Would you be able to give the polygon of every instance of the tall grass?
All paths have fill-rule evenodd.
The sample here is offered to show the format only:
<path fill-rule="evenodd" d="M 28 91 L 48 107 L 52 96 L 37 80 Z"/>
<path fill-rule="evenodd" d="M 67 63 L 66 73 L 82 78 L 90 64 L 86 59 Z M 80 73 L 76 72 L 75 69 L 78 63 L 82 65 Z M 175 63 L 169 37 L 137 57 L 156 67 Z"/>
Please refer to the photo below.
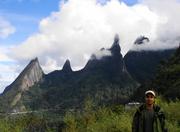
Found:
<path fill-rule="evenodd" d="M 120 105 L 104 107 L 100 106 L 96 106 L 92 105 L 88 102 L 86 102 L 85 105 L 86 106 L 82 111 L 74 112 L 67 112 L 64 118 L 64 123 L 65 121 L 66 126 L 63 130 L 63 132 L 131 132 L 132 119 L 134 114 L 136 110 L 137 109 L 133 108 L 130 110 L 126 110 L 125 111 L 124 106 Z M 161 97 L 156 98 L 156 103 L 159 104 L 164 111 L 166 116 L 166 123 L 167 127 L 170 132 L 180 132 L 180 102 L 179 100 L 168 102 L 164 101 Z M 88 110 L 87 107 L 87 103 L 88 105 Z"/>
<path fill-rule="evenodd" d="M 81 110 L 67 111 L 62 120 L 60 117 L 56 117 L 61 120 L 56 120 L 53 115 L 48 115 L 48 117 L 44 116 L 31 114 L 27 115 L 21 115 L 15 116 L 5 115 L 0 117 L 0 132 L 61 132 L 59 131 L 68 132 L 131 132 L 131 128 L 132 120 L 134 114 L 137 108 L 133 108 L 129 110 L 125 110 L 124 106 L 122 105 L 100 106 L 95 105 L 92 100 L 86 100 L 84 106 Z M 169 130 L 169 132 L 180 132 L 180 102 L 179 100 L 167 102 L 160 97 L 156 98 L 156 103 L 159 104 L 164 111 L 166 116 L 167 121 L 166 123 Z M 59 128 L 59 125 L 63 125 L 61 126 Z"/>

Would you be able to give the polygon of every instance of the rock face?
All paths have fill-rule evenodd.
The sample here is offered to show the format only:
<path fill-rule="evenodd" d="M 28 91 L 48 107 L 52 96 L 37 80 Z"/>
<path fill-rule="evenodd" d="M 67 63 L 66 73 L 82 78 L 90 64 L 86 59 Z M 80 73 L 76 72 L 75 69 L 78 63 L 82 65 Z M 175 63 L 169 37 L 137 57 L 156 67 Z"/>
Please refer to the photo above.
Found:
<path fill-rule="evenodd" d="M 18 89 L 21 91 L 24 91 L 29 90 L 30 87 L 33 86 L 33 85 L 41 80 L 44 74 L 41 67 L 40 66 L 38 59 L 39 58 L 36 58 L 32 60 L 21 73 L 13 83 L 5 89 L 4 93 L 5 93 L 11 89 L 11 88 L 15 86 L 19 88 Z"/>
<path fill-rule="evenodd" d="M 4 91 L 1 97 L 1 99 L 3 99 L 8 102 L 7 103 L 6 105 L 10 105 L 5 107 L 7 107 L 7 109 L 10 109 L 14 111 L 21 111 L 20 108 L 16 109 L 16 107 L 21 99 L 22 95 L 25 91 L 29 91 L 31 87 L 40 82 L 43 78 L 43 76 L 44 74 L 37 58 L 36 58 L 32 60 L 20 74 L 13 83 L 8 86 Z M 22 105 L 18 107 L 20 107 L 24 109 L 24 106 Z"/>

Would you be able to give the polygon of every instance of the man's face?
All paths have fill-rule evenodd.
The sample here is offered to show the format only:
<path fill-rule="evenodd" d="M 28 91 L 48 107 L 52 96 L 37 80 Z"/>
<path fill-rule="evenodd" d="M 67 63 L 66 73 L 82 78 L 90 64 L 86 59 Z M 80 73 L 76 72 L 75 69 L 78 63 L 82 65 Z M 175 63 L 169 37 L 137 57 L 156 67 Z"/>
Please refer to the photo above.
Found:
<path fill-rule="evenodd" d="M 150 105 L 154 104 L 155 98 L 153 95 L 149 93 L 149 94 L 146 95 L 145 100 L 147 105 Z"/>

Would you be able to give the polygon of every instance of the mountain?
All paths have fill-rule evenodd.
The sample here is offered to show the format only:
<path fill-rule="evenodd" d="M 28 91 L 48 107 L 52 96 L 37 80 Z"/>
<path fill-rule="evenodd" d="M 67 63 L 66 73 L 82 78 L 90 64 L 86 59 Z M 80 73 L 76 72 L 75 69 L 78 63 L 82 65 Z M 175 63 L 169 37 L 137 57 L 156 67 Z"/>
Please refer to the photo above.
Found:
<path fill-rule="evenodd" d="M 134 79 L 141 83 L 143 83 L 145 81 L 152 80 L 156 72 L 157 68 L 161 61 L 166 60 L 175 52 L 175 49 L 165 49 L 167 50 L 150 51 L 130 51 L 125 55 L 124 59 L 127 69 Z"/>
<path fill-rule="evenodd" d="M 89 60 L 84 68 L 78 71 L 73 71 L 71 68 L 70 62 L 68 59 L 65 63 L 62 70 L 57 70 L 45 75 L 43 73 L 36 59 L 31 61 L 29 65 L 25 69 L 13 83 L 5 89 L 4 93 L 0 96 L 0 104 L 7 104 L 1 108 L 3 112 L 3 110 L 16 111 L 34 110 L 43 109 L 49 109 L 56 108 L 60 109 L 79 108 L 83 105 L 82 104 L 86 98 L 90 98 L 94 100 L 97 104 L 120 103 L 124 103 L 128 101 L 130 97 L 139 85 L 131 76 L 126 69 L 125 63 L 121 54 L 121 49 L 119 43 L 119 38 L 116 34 L 114 41 L 112 45 L 109 49 L 104 49 L 104 48 L 99 51 L 101 55 L 105 52 L 108 52 L 108 55 L 104 55 L 100 58 L 95 54 L 93 54 L 90 60 Z M 35 71 L 33 69 L 37 69 L 37 72 L 33 72 Z M 5 100 L 9 97 L 12 97 L 7 100 Z M 36 68 L 35 67 L 33 61 L 36 65 Z M 39 73 L 37 75 L 34 73 Z"/>
<path fill-rule="evenodd" d="M 132 48 L 124 57 L 124 59 L 126 66 L 127 69 L 134 79 L 138 81 L 139 83 L 143 84 L 143 83 L 152 79 L 153 79 L 154 76 L 156 72 L 157 68 L 161 61 L 166 60 L 174 53 L 176 49 L 174 47 L 174 49 L 156 50 L 134 50 L 134 48 L 136 48 L 137 44 L 139 46 L 148 44 L 148 42 L 150 42 L 149 38 L 144 36 L 141 36 L 137 38 L 134 43 L 134 47 L 132 47 Z"/>
<path fill-rule="evenodd" d="M 5 107 L 12 108 L 16 107 L 18 103 L 21 99 L 22 96 L 25 91 L 29 91 L 31 87 L 40 82 L 41 81 L 42 81 L 44 74 L 42 68 L 40 66 L 39 62 L 37 58 L 36 58 L 32 60 L 25 68 L 12 84 L 5 88 L 5 89 L 2 95 L 1 94 L 0 102 L 1 102 L 5 103 L 1 105 L 9 105 Z M 20 108 L 23 109 L 23 106 Z M 3 102 L 5 101 L 6 103 Z M 10 103 L 7 103 L 8 102 Z"/>
<path fill-rule="evenodd" d="M 140 101 L 140 102 L 144 101 L 144 94 L 146 90 L 151 89 L 155 90 L 157 93 L 157 95 L 161 95 L 163 97 L 168 100 L 173 100 L 180 99 L 180 78 L 179 80 L 180 72 L 180 47 L 174 50 L 172 54 L 169 58 L 159 63 L 156 69 L 157 69 L 155 73 L 154 74 L 154 78 L 150 80 L 145 82 L 139 87 L 137 89 L 131 98 L 131 100 Z"/>
<path fill-rule="evenodd" d="M 152 87 L 160 94 L 166 98 L 171 100 L 180 99 L 180 45 L 179 47 L 175 52 L 172 57 L 168 59 L 168 60 L 162 63 L 161 64 L 159 67 L 155 78 L 152 82 Z"/>

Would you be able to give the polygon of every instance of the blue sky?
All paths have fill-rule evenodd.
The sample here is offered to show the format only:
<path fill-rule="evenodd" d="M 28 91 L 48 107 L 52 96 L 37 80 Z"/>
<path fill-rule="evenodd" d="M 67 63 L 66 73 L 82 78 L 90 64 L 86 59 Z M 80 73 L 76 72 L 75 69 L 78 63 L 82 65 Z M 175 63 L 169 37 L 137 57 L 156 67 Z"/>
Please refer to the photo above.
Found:
<path fill-rule="evenodd" d="M 4 39 L 0 39 L 0 43 L 3 44 L 14 44 L 19 43 L 26 39 L 27 37 L 35 32 L 39 31 L 38 30 L 39 21 L 43 18 L 49 16 L 51 12 L 57 11 L 59 8 L 59 0 L 3 0 L 5 1 L 0 1 L 0 16 L 7 20 L 8 21 L 14 26 L 16 30 L 14 34 L 10 35 L 8 38 Z"/>

